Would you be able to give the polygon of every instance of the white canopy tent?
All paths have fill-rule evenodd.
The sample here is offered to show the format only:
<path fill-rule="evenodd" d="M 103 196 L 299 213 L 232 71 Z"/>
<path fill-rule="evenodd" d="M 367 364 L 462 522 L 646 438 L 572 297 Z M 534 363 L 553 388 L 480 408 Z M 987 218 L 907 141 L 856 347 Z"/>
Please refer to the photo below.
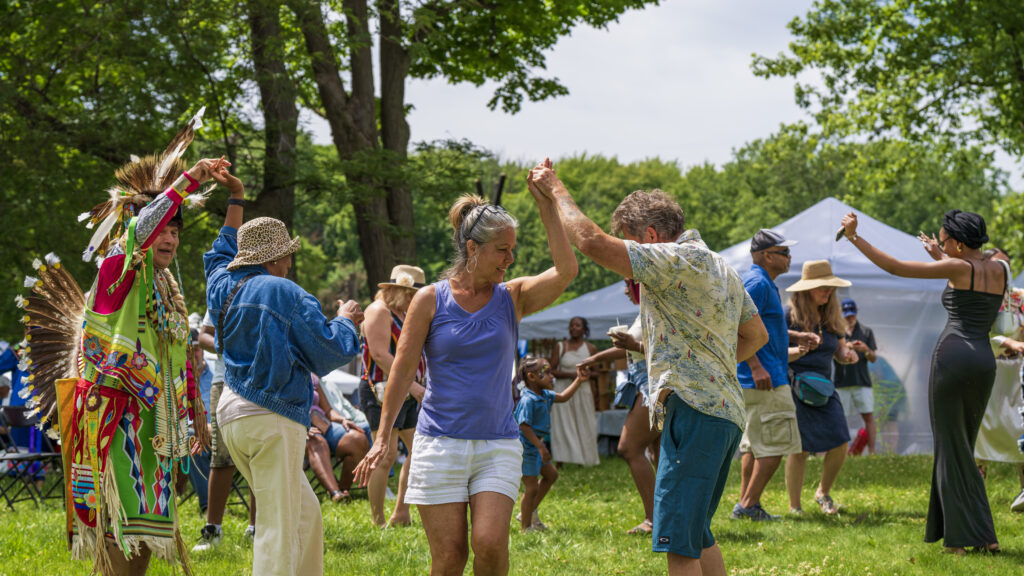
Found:
<path fill-rule="evenodd" d="M 625 293 L 625 283 L 620 281 L 611 285 L 583 295 L 525 318 L 520 323 L 520 338 L 525 340 L 550 338 L 559 339 L 568 337 L 568 323 L 571 318 L 579 316 L 587 319 L 592 339 L 606 339 L 606 331 L 617 324 L 631 325 L 640 309 L 631 302 Z"/>
<path fill-rule="evenodd" d="M 851 288 L 840 290 L 839 297 L 856 299 L 859 309 L 859 319 L 874 330 L 880 355 L 887 360 L 903 384 L 906 396 L 905 407 L 899 423 L 901 452 L 930 452 L 932 448 L 927 406 L 927 390 L 931 353 L 946 320 L 946 314 L 939 298 L 946 282 L 940 280 L 917 280 L 894 277 L 876 267 L 847 241 L 836 242 L 835 238 L 842 216 L 851 211 L 857 212 L 859 220 L 858 234 L 896 258 L 907 260 L 925 260 L 929 258 L 916 238 L 886 225 L 832 198 L 827 198 L 772 229 L 799 243 L 792 248 L 793 257 L 790 271 L 776 280 L 786 302 L 784 289 L 799 279 L 803 262 L 810 260 L 829 260 L 835 274 L 852 282 Z M 630 324 L 639 310 L 625 296 L 622 283 L 618 282 L 523 319 L 520 328 L 520 338 L 562 338 L 566 336 L 568 320 L 575 315 L 588 318 L 593 339 L 603 338 L 606 330 L 617 323 Z M 748 239 L 720 252 L 741 275 L 751 267 Z"/>
<path fill-rule="evenodd" d="M 793 256 L 790 271 L 776 279 L 785 303 L 788 299 L 784 290 L 800 278 L 803 263 L 809 260 L 829 260 L 836 275 L 852 282 L 852 287 L 839 290 L 840 298 L 853 298 L 858 304 L 858 319 L 874 331 L 879 353 L 891 366 L 903 384 L 906 395 L 905 408 L 899 423 L 901 452 L 928 453 L 932 450 L 927 391 L 932 351 L 948 316 L 939 299 L 946 281 L 899 278 L 886 273 L 874 265 L 846 240 L 834 241 L 842 216 L 852 211 L 858 214 L 858 234 L 885 252 L 901 260 L 926 260 L 930 258 L 915 237 L 890 227 L 833 198 L 827 198 L 772 229 L 799 243 L 791 248 Z M 752 264 L 747 240 L 720 252 L 739 273 L 745 273 Z"/>

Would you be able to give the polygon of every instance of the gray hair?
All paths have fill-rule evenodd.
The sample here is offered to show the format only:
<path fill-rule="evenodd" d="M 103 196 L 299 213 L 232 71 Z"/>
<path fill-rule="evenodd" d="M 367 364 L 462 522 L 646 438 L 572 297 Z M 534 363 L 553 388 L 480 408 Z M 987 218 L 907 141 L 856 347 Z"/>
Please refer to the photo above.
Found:
<path fill-rule="evenodd" d="M 482 245 L 494 240 L 503 230 L 519 228 L 517 220 L 502 207 L 489 204 L 484 199 L 474 195 L 462 195 L 452 207 L 449 214 L 453 232 L 452 240 L 455 252 L 452 264 L 442 275 L 442 279 L 450 278 L 464 270 L 469 260 L 467 242 L 471 240 Z"/>
<path fill-rule="evenodd" d="M 685 230 L 685 219 L 681 207 L 670 196 L 659 189 L 654 189 L 649 191 L 639 190 L 632 193 L 625 198 L 614 211 L 611 220 L 613 233 L 618 235 L 624 232 L 636 237 L 641 237 L 648 227 L 652 227 L 662 236 L 669 239 L 676 239 Z"/>

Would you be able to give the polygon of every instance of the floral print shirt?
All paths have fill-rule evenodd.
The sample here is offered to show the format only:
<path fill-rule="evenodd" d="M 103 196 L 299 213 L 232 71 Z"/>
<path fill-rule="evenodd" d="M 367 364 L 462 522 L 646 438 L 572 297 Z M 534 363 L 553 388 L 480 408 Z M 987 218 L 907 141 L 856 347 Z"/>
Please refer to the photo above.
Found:
<path fill-rule="evenodd" d="M 662 390 L 668 388 L 697 411 L 732 422 L 742 429 L 746 420 L 741 388 L 735 372 L 738 326 L 757 314 L 757 307 L 745 290 L 741 278 L 720 255 L 707 248 L 696 230 L 688 230 L 674 243 L 641 244 L 625 240 L 631 263 L 634 279 L 643 285 L 640 304 L 649 378 L 648 384 L 652 401 L 659 398 Z M 663 409 L 659 400 L 651 412 L 652 428 L 661 429 Z"/>

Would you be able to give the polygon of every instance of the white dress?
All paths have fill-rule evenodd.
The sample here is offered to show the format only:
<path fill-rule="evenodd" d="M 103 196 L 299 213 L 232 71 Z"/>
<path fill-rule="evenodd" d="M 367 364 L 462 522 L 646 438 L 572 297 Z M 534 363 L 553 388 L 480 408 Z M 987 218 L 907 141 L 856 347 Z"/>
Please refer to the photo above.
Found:
<path fill-rule="evenodd" d="M 583 383 L 568 402 L 554 404 L 551 409 L 551 452 L 553 461 L 593 466 L 600 464 L 598 451 L 596 417 L 592 390 L 589 383 Z M 568 350 L 564 341 L 558 344 L 561 354 L 557 371 L 576 373 L 576 365 L 590 356 L 588 347 L 585 342 L 576 350 Z M 554 392 L 561 393 L 572 383 L 573 379 L 556 379 L 554 383 Z"/>

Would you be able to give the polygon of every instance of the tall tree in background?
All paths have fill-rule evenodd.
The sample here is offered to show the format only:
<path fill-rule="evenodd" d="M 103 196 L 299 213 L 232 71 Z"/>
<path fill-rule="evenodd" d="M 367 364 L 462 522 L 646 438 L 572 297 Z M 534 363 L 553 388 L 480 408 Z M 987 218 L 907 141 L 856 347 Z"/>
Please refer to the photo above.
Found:
<path fill-rule="evenodd" d="M 754 71 L 761 76 L 798 76 L 805 72 L 820 74 L 821 81 L 796 84 L 797 103 L 810 109 L 827 134 L 895 133 L 907 139 L 947 138 L 974 143 L 992 143 L 1019 157 L 1024 148 L 1024 14 L 1019 0 L 817 0 L 805 17 L 794 19 L 788 26 L 795 38 L 788 53 L 772 57 L 755 56 Z"/>
<path fill-rule="evenodd" d="M 827 138 L 896 136 L 908 140 L 935 143 L 929 153 L 944 153 L 953 160 L 971 145 L 997 146 L 1019 160 L 1024 154 L 1024 11 L 1019 0 L 817 0 L 805 17 L 794 19 L 788 26 L 794 37 L 789 52 L 774 57 L 754 56 L 754 73 L 765 77 L 784 76 L 816 79 L 795 84 L 796 102 L 811 111 Z M 1024 219 L 1024 200 L 1010 195 L 997 200 L 993 237 L 1003 238 L 1018 268 L 1024 264 L 1024 241 L 1016 230 Z M 983 211 L 977 205 L 962 208 Z"/>
<path fill-rule="evenodd" d="M 499 84 L 489 105 L 515 114 L 525 100 L 538 101 L 569 93 L 558 80 L 535 74 L 546 66 L 545 52 L 577 25 L 606 26 L 627 10 L 653 4 L 657 0 L 511 0 L 500 2 L 468 1 L 345 0 L 341 1 L 287 0 L 305 40 L 307 73 L 299 78 L 304 104 L 328 121 L 337 153 L 344 164 L 360 240 L 360 249 L 370 285 L 385 280 L 395 262 L 416 262 L 413 201 L 403 168 L 409 147 L 410 131 L 406 118 L 405 84 L 409 78 L 445 77 L 452 83 L 469 82 L 479 86 L 490 80 Z M 372 47 L 375 39 L 379 44 L 380 96 L 375 95 Z"/>

